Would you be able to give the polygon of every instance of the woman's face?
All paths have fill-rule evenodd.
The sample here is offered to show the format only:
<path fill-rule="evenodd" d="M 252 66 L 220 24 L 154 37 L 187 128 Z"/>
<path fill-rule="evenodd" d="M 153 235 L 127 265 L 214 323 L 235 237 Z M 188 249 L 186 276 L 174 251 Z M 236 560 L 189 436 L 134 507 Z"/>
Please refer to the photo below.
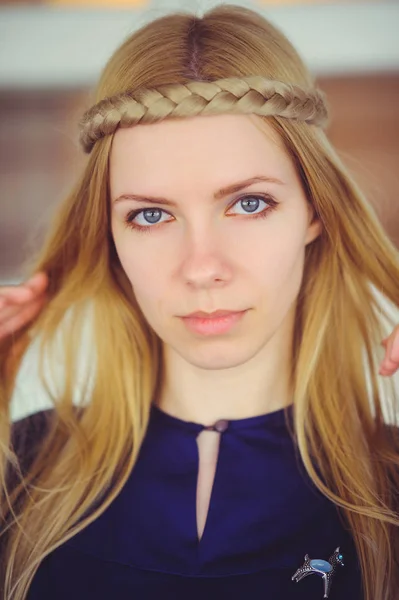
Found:
<path fill-rule="evenodd" d="M 257 117 L 241 115 L 220 115 L 169 121 L 118 130 L 114 137 L 110 160 L 110 179 L 112 231 L 118 256 L 146 320 L 164 343 L 188 361 L 204 368 L 226 368 L 244 362 L 259 352 L 293 314 L 302 279 L 305 246 L 317 237 L 321 227 L 314 221 L 298 176 L 276 133 L 267 125 L 267 136 L 255 124 Z M 249 309 L 235 326 L 224 334 L 206 336 L 190 331 L 180 317 L 196 311 L 212 312 L 219 309 L 238 311 Z"/>

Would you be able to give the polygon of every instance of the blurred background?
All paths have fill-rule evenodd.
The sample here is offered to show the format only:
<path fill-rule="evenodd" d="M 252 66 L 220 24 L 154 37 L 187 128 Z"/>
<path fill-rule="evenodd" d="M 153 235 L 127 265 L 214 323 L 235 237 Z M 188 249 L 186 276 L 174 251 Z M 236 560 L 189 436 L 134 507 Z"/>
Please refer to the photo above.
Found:
<path fill-rule="evenodd" d="M 103 66 L 114 50 L 130 32 L 151 20 L 179 8 L 200 14 L 221 2 L 181 0 L 31 0 L 8 2 L 0 0 L 0 284 L 19 281 L 23 275 L 22 265 L 40 243 L 51 215 L 76 178 L 85 158 L 77 143 L 77 123 L 82 113 L 90 104 L 90 93 Z M 399 247 L 399 1 L 360 0 L 258 0 L 237 2 L 230 0 L 231 4 L 247 5 L 265 15 L 287 35 L 317 77 L 318 86 L 327 93 L 332 114 L 328 135 L 368 196 L 390 238 Z"/>

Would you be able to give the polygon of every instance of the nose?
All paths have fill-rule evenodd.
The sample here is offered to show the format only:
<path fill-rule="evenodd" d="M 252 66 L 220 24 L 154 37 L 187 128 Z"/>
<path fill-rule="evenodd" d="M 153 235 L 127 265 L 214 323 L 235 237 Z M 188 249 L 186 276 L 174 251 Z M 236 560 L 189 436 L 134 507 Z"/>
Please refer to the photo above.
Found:
<path fill-rule="evenodd" d="M 195 238 L 191 238 L 184 248 L 181 268 L 182 276 L 188 285 L 194 288 L 203 289 L 215 287 L 221 287 L 230 281 L 232 277 L 232 268 L 228 256 L 227 248 L 223 248 L 220 236 L 218 241 L 215 240 L 215 235 L 208 235 Z"/>

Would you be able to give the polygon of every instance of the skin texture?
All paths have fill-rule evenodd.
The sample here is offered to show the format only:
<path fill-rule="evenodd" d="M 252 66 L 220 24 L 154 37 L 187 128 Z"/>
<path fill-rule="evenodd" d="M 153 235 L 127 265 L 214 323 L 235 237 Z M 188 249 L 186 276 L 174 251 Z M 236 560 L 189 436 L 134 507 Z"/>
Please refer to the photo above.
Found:
<path fill-rule="evenodd" d="M 130 281 L 143 314 L 163 342 L 166 375 L 164 388 L 158 402 L 162 408 L 183 418 L 209 423 L 219 418 L 237 418 L 251 416 L 280 408 L 291 401 L 288 380 L 292 334 L 295 315 L 295 304 L 302 280 L 305 246 L 318 236 L 320 228 L 307 201 L 292 163 L 272 129 L 267 138 L 256 126 L 251 116 L 222 115 L 173 121 L 121 130 L 115 134 L 110 161 L 110 178 L 112 231 L 119 259 Z M 190 332 L 179 317 L 197 310 L 212 311 L 217 309 L 240 310 L 249 309 L 240 322 L 228 333 L 207 337 Z M 212 199 L 217 189 L 260 175 L 278 178 L 283 184 L 264 182 L 256 183 L 239 192 L 231 193 L 217 202 Z M 152 219 L 149 211 L 136 216 L 134 222 L 148 228 L 144 233 L 127 227 L 125 221 L 131 210 L 144 209 L 162 209 Z M 169 198 L 177 207 L 119 198 L 128 194 Z M 257 200 L 259 194 L 270 195 L 278 204 L 272 211 L 263 199 Z M 245 194 L 255 208 L 252 212 L 239 201 Z M 255 219 L 254 214 L 269 210 L 266 219 Z"/>
<path fill-rule="evenodd" d="M 276 134 L 270 129 L 267 136 L 255 126 L 256 116 L 221 115 L 169 121 L 117 131 L 114 138 L 110 162 L 111 217 L 113 237 L 121 263 L 130 281 L 144 316 L 163 342 L 166 377 L 163 389 L 158 400 L 159 406 L 176 416 L 209 424 L 220 418 L 242 418 L 277 409 L 291 402 L 288 378 L 296 299 L 301 285 L 305 247 L 319 235 L 321 225 L 315 220 L 293 165 Z M 236 326 L 225 334 L 206 337 L 190 332 L 179 317 L 197 310 L 212 311 L 218 309 L 238 310 L 250 309 Z M 265 175 L 280 179 L 284 184 L 259 182 L 214 202 L 213 197 L 217 189 L 259 175 Z M 278 203 L 265 219 L 254 219 L 254 214 L 262 212 L 267 206 L 257 195 L 268 194 Z M 127 195 L 168 198 L 177 205 L 172 207 L 159 201 L 155 204 L 121 197 Z M 131 229 L 126 222 L 131 212 L 139 209 L 147 209 L 130 220 L 146 229 L 142 231 Z M 245 193 L 257 208 L 252 212 L 238 201 Z M 384 363 L 385 374 L 393 372 L 392 360 Z M 391 357 L 394 349 L 389 341 Z"/>

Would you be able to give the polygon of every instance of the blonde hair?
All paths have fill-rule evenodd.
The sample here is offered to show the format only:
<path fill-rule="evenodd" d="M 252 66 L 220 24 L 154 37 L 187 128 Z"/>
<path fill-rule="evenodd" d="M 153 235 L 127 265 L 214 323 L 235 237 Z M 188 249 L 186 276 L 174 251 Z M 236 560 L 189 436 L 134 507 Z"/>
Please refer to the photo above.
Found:
<path fill-rule="evenodd" d="M 309 92 L 315 89 L 313 79 L 289 41 L 263 17 L 245 8 L 223 5 L 207 12 L 201 19 L 186 13 L 169 14 L 143 27 L 123 43 L 105 67 L 96 92 L 98 124 L 87 118 L 89 136 L 83 140 L 91 151 L 82 176 L 61 207 L 44 246 L 32 269 L 47 271 L 50 281 L 49 304 L 30 329 L 41 338 L 42 356 L 51 359 L 51 347 L 67 311 L 73 306 L 73 318 L 62 332 L 66 381 L 61 393 L 53 395 L 54 409 L 48 420 L 48 430 L 28 469 L 23 470 L 19 483 L 11 489 L 6 487 L 7 473 L 18 472 L 18 460 L 11 446 L 9 411 L 11 387 L 3 373 L 0 392 L 0 422 L 2 502 L 1 511 L 7 541 L 1 582 L 6 600 L 24 600 L 38 565 L 47 555 L 97 518 L 116 497 L 132 471 L 148 424 L 150 407 L 162 384 L 162 342 L 144 319 L 115 251 L 109 226 L 108 161 L 113 132 L 120 123 L 116 114 L 110 131 L 103 130 L 105 100 L 123 95 L 135 98 L 136 90 L 158 90 L 163 86 L 189 87 L 195 82 L 211 82 L 234 78 L 236 82 L 255 75 Z M 321 235 L 306 248 L 303 282 L 298 299 L 292 359 L 292 376 L 294 387 L 294 433 L 303 463 L 316 486 L 338 506 L 356 542 L 367 600 L 392 600 L 398 589 L 398 516 L 399 461 L 397 429 L 385 424 L 374 349 L 383 337 L 381 314 L 390 320 L 372 287 L 397 306 L 399 295 L 398 253 L 367 202 L 319 126 L 310 124 L 293 112 L 281 116 L 276 109 L 271 116 L 261 117 L 279 133 L 298 171 L 307 195 L 324 227 Z M 76 350 L 80 345 L 88 301 L 92 304 L 95 372 L 93 384 L 86 392 L 85 405 L 75 411 L 72 401 L 77 369 Z M 259 101 L 248 98 L 249 107 L 254 109 Z M 396 415 L 393 389 L 389 403 Z M 3 350 L 3 357 L 10 353 L 10 343 Z"/>
<path fill-rule="evenodd" d="M 123 93 L 101 100 L 88 110 L 83 117 L 80 124 L 80 140 L 84 151 L 90 153 L 96 141 L 107 135 L 114 133 L 120 127 L 129 127 L 140 124 L 150 124 L 166 119 L 223 114 L 255 114 L 261 116 L 280 116 L 322 126 L 327 123 L 327 109 L 325 96 L 321 90 L 304 88 L 293 84 L 268 79 L 258 75 L 246 77 L 233 77 L 212 81 L 197 81 L 158 86 L 157 89 L 141 89 Z"/>

